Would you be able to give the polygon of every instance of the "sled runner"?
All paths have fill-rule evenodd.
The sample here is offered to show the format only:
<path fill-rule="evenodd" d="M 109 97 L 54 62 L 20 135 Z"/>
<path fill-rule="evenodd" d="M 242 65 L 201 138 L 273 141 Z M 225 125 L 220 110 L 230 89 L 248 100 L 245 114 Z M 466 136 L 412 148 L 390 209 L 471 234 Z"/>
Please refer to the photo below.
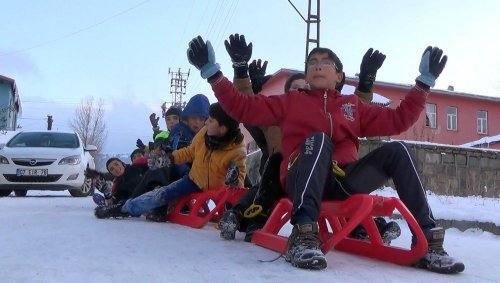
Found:
<path fill-rule="evenodd" d="M 202 228 L 208 221 L 217 222 L 222 215 L 227 204 L 235 205 L 236 201 L 248 190 L 245 188 L 236 188 L 224 187 L 226 188 L 198 193 L 194 193 L 180 198 L 177 202 L 173 210 L 167 216 L 167 221 L 173 223 L 179 224 L 195 228 Z M 213 201 L 212 205 L 208 204 Z"/>
<path fill-rule="evenodd" d="M 404 204 L 398 198 L 356 194 L 344 201 L 322 201 L 320 215 L 318 222 L 321 240 L 323 244 L 321 248 L 325 254 L 334 248 L 338 250 L 403 265 L 410 265 L 422 257 L 427 251 L 427 242 L 421 229 L 414 218 Z M 268 220 L 262 229 L 255 232 L 252 238 L 252 242 L 280 253 L 286 253 L 287 237 L 277 234 L 290 219 L 292 204 L 289 199 L 284 198 L 279 201 Z M 398 210 L 402 217 L 407 223 L 417 238 L 416 244 L 409 249 L 384 244 L 372 216 L 391 216 L 394 210 Z M 359 223 L 364 226 L 369 236 L 369 240 L 363 240 L 347 237 Z"/>

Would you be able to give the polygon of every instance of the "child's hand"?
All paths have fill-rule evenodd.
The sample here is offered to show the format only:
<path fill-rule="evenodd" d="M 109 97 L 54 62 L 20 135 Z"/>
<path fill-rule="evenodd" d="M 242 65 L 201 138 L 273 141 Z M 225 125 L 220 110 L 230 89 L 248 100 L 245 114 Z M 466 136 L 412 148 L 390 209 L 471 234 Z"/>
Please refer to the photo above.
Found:
<path fill-rule="evenodd" d="M 202 78 L 207 79 L 211 77 L 217 73 L 220 69 L 220 65 L 216 63 L 214 50 L 211 44 L 207 39 L 206 43 L 201 36 L 198 36 L 189 43 L 189 47 L 187 51 L 188 61 L 199 70 L 200 70 Z"/>
<path fill-rule="evenodd" d="M 254 93 L 255 94 L 259 93 L 262 89 L 263 85 L 269 80 L 271 76 L 269 75 L 267 76 L 265 75 L 268 62 L 266 61 L 262 62 L 262 61 L 263 60 L 259 59 L 257 60 L 253 60 L 251 64 L 249 66 L 249 76 L 252 83 L 252 89 Z"/>
<path fill-rule="evenodd" d="M 416 78 L 416 81 L 421 83 L 429 87 L 434 87 L 435 81 L 439 76 L 443 70 L 446 64 L 447 60 L 447 56 L 443 55 L 443 51 L 440 48 L 428 46 L 424 52 L 422 56 L 419 68 L 421 75 Z"/>
<path fill-rule="evenodd" d="M 360 91 L 367 92 L 371 92 L 376 76 L 378 70 L 382 65 L 386 57 L 387 56 L 377 50 L 373 51 L 373 48 L 369 48 L 363 57 L 360 67 L 359 79 L 358 88 Z"/>
<path fill-rule="evenodd" d="M 160 118 L 155 116 L 157 115 L 154 113 L 153 113 L 149 116 L 150 122 L 153 128 L 157 128 L 158 126 L 158 122 Z"/>
<path fill-rule="evenodd" d="M 145 146 L 141 139 L 137 139 L 136 143 L 136 147 L 144 150 Z"/>
<path fill-rule="evenodd" d="M 228 186 L 232 187 L 236 187 L 238 186 L 238 182 L 240 171 L 239 173 L 239 168 L 235 163 L 234 161 L 231 161 L 230 165 L 227 172 L 225 179 L 225 184 Z"/>
<path fill-rule="evenodd" d="M 224 43 L 227 51 L 233 63 L 233 67 L 237 67 L 242 64 L 247 64 L 251 57 L 252 53 L 252 43 L 247 44 L 244 35 L 234 34 L 235 35 L 230 35 L 229 40 L 225 40 Z"/>

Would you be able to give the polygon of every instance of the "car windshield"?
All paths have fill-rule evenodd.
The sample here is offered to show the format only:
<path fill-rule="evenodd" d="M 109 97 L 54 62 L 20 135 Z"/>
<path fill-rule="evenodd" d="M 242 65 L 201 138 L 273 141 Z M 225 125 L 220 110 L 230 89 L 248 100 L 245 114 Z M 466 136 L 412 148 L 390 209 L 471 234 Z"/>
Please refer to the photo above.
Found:
<path fill-rule="evenodd" d="M 45 132 L 22 132 L 13 137 L 7 144 L 8 147 L 39 147 L 62 148 L 79 148 L 79 141 L 77 135 L 73 133 L 67 133 Z"/>

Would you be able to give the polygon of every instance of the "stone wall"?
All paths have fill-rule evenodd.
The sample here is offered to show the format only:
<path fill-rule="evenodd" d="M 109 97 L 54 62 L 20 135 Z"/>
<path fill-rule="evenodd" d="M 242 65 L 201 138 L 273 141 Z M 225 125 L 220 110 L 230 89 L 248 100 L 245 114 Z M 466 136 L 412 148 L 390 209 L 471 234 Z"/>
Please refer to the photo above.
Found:
<path fill-rule="evenodd" d="M 416 158 L 417 168 L 420 174 L 421 179 L 426 189 L 440 195 L 461 196 L 467 196 L 500 197 L 500 151 L 480 149 L 464 148 L 432 144 L 413 143 L 406 143 Z M 363 156 L 370 151 L 378 147 L 386 141 L 376 140 L 360 140 L 360 156 Z M 390 181 L 387 185 L 393 187 L 393 185 Z"/>

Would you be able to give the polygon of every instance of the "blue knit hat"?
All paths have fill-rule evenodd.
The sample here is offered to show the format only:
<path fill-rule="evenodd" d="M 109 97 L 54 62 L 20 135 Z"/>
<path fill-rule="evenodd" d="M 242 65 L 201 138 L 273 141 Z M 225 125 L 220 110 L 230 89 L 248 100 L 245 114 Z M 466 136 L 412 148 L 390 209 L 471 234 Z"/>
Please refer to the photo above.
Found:
<path fill-rule="evenodd" d="M 181 114 L 181 118 L 186 118 L 190 116 L 197 116 L 202 117 L 206 119 L 208 118 L 208 111 L 210 104 L 208 99 L 205 95 L 201 94 L 196 94 L 189 100 Z"/>

